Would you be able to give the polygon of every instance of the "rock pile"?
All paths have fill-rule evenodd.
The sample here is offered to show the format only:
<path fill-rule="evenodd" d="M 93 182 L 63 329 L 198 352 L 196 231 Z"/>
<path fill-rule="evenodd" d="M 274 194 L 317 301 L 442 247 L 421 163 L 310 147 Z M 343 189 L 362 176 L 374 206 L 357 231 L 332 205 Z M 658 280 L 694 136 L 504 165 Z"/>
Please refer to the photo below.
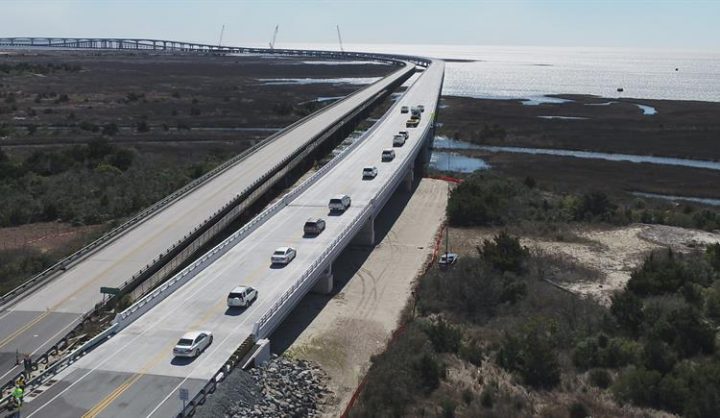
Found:
<path fill-rule="evenodd" d="M 245 372 L 238 370 L 234 371 L 219 385 L 218 389 L 198 411 L 198 416 L 222 416 L 235 418 L 246 417 L 281 417 L 294 418 L 319 416 L 318 410 L 329 398 L 330 392 L 324 384 L 326 378 L 322 370 L 308 362 L 301 360 L 291 360 L 273 355 L 272 359 L 264 365 Z"/>

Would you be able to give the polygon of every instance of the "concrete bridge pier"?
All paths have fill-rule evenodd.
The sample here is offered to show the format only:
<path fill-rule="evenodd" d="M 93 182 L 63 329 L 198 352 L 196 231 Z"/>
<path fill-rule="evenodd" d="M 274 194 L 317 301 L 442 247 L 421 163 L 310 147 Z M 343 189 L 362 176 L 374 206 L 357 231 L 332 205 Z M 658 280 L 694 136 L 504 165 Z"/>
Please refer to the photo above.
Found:
<path fill-rule="evenodd" d="M 334 284 L 334 277 L 332 271 L 332 265 L 329 265 L 326 270 L 322 272 L 315 285 L 312 290 L 312 292 L 322 294 L 329 294 L 332 292 Z"/>
<path fill-rule="evenodd" d="M 413 165 L 409 165 L 409 167 L 403 180 L 403 185 L 406 191 L 408 192 L 412 192 L 413 188 L 414 176 L 414 170 Z"/>
<path fill-rule="evenodd" d="M 375 244 L 374 217 L 373 215 L 367 219 L 362 227 L 352 241 L 351 244 L 356 245 L 373 247 Z"/>

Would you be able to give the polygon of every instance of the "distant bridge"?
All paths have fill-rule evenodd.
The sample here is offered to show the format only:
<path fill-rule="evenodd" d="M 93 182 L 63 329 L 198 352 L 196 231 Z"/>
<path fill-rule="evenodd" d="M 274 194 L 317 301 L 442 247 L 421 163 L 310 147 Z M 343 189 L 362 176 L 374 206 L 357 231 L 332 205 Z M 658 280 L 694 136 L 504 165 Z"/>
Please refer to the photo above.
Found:
<path fill-rule="evenodd" d="M 271 54 L 309 56 L 328 58 L 352 58 L 371 59 L 396 63 L 400 60 L 406 60 L 427 68 L 431 61 L 426 58 L 393 54 L 383 54 L 356 52 L 287 49 L 242 47 L 204 44 L 188 42 L 167 40 L 132 38 L 86 38 L 54 37 L 5 37 L 0 39 L 0 48 L 35 49 L 82 49 L 105 50 L 174 52 L 214 54 L 227 54 L 231 53 L 244 54 Z"/>

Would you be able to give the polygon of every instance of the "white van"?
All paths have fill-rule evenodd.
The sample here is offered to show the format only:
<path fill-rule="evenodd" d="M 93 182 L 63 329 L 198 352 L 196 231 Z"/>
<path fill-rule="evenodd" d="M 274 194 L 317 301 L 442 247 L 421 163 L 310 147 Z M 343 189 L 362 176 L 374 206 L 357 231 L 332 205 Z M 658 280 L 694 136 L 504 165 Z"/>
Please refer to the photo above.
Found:
<path fill-rule="evenodd" d="M 395 151 L 392 149 L 384 149 L 382 152 L 382 161 L 384 162 L 388 162 L 392 161 L 395 157 Z"/>
<path fill-rule="evenodd" d="M 351 204 L 351 200 L 350 196 L 346 195 L 338 195 L 330 199 L 329 204 L 329 210 L 332 212 L 343 212 L 349 208 Z"/>

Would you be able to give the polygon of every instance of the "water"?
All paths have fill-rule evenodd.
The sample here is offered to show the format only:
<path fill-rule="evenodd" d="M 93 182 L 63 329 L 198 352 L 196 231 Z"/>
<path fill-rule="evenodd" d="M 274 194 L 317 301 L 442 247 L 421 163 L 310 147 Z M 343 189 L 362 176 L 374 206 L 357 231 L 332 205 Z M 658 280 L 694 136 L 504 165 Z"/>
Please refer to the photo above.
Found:
<path fill-rule="evenodd" d="M 544 115 L 540 116 L 536 116 L 539 118 L 553 120 L 551 119 L 566 120 L 586 120 L 589 118 L 585 117 L 564 116 L 549 115 L 547 116 Z"/>
<path fill-rule="evenodd" d="M 657 109 L 651 106 L 635 103 L 633 104 L 644 112 L 642 114 L 649 116 L 657 114 Z M 597 103 L 586 103 L 585 106 L 608 106 L 617 103 L 621 103 L 616 101 L 607 101 L 609 102 Z"/>
<path fill-rule="evenodd" d="M 430 163 L 430 167 L 437 170 L 442 171 L 465 173 L 471 173 L 478 170 L 485 170 L 490 169 L 490 165 L 480 158 L 469 157 L 457 153 L 433 150 L 431 156 Z"/>
<path fill-rule="evenodd" d="M 346 50 L 410 54 L 440 58 L 478 60 L 474 62 L 447 62 L 443 94 L 451 95 L 508 99 L 515 98 L 537 98 L 552 94 L 590 94 L 611 98 L 619 97 L 653 99 L 720 101 L 720 52 L 652 50 L 605 48 L 503 46 L 401 45 L 355 44 L 346 46 Z M 337 45 L 302 45 L 319 49 L 337 50 Z M 616 90 L 621 87 L 625 90 L 621 94 Z"/>
<path fill-rule="evenodd" d="M 546 155 L 581 158 L 588 159 L 598 159 L 612 161 L 622 161 L 638 163 L 645 163 L 706 169 L 715 170 L 720 170 L 720 162 L 663 157 L 658 157 L 638 155 L 607 153 L 556 149 L 492 146 L 480 146 L 478 149 L 491 152 L 503 152 L 527 154 L 540 155 Z"/>
<path fill-rule="evenodd" d="M 657 114 L 657 110 L 654 107 L 646 105 L 639 104 L 635 104 L 635 106 L 636 106 L 642 110 L 644 115 L 653 115 Z"/>
<path fill-rule="evenodd" d="M 491 152 L 506 152 L 539 155 L 547 155 L 591 159 L 599 159 L 613 161 L 625 161 L 637 163 L 645 163 L 663 165 L 667 165 L 716 170 L 720 170 L 720 162 L 674 158 L 637 155 L 582 151 L 558 149 L 515 147 L 491 146 L 479 145 L 442 136 L 435 136 L 433 143 L 434 149 L 443 150 L 479 150 Z"/>
<path fill-rule="evenodd" d="M 631 193 L 636 196 L 643 197 L 660 199 L 674 201 L 684 201 L 709 205 L 714 206 L 720 206 L 720 199 L 703 198 L 680 196 L 667 195 L 650 193 L 638 192 Z"/>
<path fill-rule="evenodd" d="M 450 138 L 445 136 L 436 136 L 433 140 L 433 149 L 443 149 L 466 150 L 476 150 L 481 149 L 481 146 L 467 142 Z"/>

